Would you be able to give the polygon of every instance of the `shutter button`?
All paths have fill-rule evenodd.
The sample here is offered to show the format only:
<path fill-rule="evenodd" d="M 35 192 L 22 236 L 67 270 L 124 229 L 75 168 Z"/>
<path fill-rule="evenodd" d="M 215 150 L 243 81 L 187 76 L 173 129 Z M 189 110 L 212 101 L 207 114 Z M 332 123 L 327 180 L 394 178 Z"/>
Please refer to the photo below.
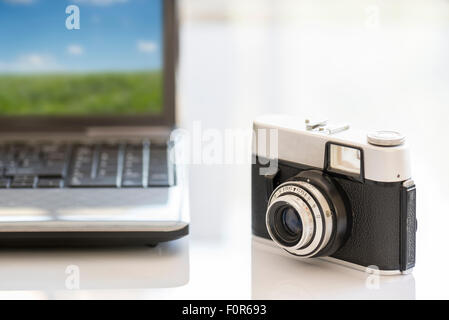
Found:
<path fill-rule="evenodd" d="M 405 136 L 398 132 L 392 131 L 377 131 L 371 133 L 367 134 L 368 142 L 373 145 L 387 147 L 392 147 L 402 145 L 405 141 Z"/>

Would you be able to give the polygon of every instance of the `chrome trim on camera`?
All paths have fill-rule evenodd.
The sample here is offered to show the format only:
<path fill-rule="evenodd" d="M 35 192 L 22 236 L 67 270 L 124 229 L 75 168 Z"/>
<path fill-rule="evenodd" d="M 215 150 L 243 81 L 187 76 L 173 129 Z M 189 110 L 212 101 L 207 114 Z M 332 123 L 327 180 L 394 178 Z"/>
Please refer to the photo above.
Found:
<path fill-rule="evenodd" d="M 404 188 L 410 188 L 414 186 L 415 184 L 416 183 L 412 180 L 411 179 L 404 181 L 402 185 L 403 185 Z"/>
<path fill-rule="evenodd" d="M 332 234 L 333 226 L 332 212 L 325 198 L 318 189 L 308 183 L 300 181 L 289 181 L 279 186 L 273 193 L 269 201 L 266 214 L 266 226 L 271 239 L 279 246 L 291 254 L 303 258 L 312 257 L 322 250 L 328 243 Z M 312 216 L 315 222 L 313 238 L 305 240 L 301 239 L 298 243 L 293 246 L 286 246 L 279 242 L 274 235 L 270 221 L 270 215 L 275 214 L 272 210 L 274 204 L 282 201 L 286 202 L 296 209 L 300 215 L 303 224 L 310 228 L 310 221 L 303 221 L 303 217 L 307 212 Z M 313 210 L 311 213 L 309 207 Z M 317 199 L 318 203 L 314 200 Z M 298 210 L 300 207 L 302 210 Z M 303 215 L 300 214 L 303 211 Z"/>
<path fill-rule="evenodd" d="M 332 234 L 333 229 L 333 225 L 332 212 L 327 201 L 320 191 L 315 187 L 309 183 L 300 181 L 297 183 L 307 188 L 307 190 L 312 192 L 312 193 L 318 201 L 323 211 L 322 213 L 324 217 L 325 224 L 324 237 L 320 247 L 318 248 L 317 252 L 321 251 L 324 247 L 328 244 Z"/>
<path fill-rule="evenodd" d="M 375 270 L 376 273 L 381 276 L 387 276 L 404 275 L 411 274 L 413 270 L 414 269 L 409 269 L 405 271 L 395 270 L 383 270 L 371 269 L 371 268 L 356 264 L 339 259 L 338 259 L 331 257 L 320 257 L 319 259 L 325 260 L 325 261 L 356 270 L 364 272 L 366 272 L 369 270 Z"/>

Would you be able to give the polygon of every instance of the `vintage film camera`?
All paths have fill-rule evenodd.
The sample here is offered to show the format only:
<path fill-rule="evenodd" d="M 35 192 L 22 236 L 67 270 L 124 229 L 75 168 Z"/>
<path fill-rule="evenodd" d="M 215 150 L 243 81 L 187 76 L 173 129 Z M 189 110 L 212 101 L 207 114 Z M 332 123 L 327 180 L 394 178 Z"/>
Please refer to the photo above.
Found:
<path fill-rule="evenodd" d="M 252 232 L 256 238 L 278 246 L 293 257 L 304 258 L 326 257 L 326 259 L 360 269 L 376 266 L 383 274 L 409 273 L 415 265 L 416 213 L 416 188 L 411 176 L 409 153 L 404 136 L 397 132 L 383 131 L 368 133 L 354 130 L 348 125 L 333 125 L 325 121 L 313 121 L 278 115 L 269 115 L 258 118 L 254 123 L 252 179 Z"/>

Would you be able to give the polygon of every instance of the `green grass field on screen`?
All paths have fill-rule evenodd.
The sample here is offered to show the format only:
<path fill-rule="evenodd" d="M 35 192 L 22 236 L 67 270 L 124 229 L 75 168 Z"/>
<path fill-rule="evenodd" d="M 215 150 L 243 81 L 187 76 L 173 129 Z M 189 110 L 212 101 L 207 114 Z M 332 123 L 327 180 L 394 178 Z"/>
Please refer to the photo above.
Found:
<path fill-rule="evenodd" d="M 127 72 L 95 73 L 81 74 L 77 73 L 63 74 L 39 74 L 17 75 L 0 74 L 0 115 L 51 115 L 66 116 L 89 115 L 117 115 L 158 114 L 162 112 L 163 102 L 163 77 L 160 71 L 150 72 Z"/>

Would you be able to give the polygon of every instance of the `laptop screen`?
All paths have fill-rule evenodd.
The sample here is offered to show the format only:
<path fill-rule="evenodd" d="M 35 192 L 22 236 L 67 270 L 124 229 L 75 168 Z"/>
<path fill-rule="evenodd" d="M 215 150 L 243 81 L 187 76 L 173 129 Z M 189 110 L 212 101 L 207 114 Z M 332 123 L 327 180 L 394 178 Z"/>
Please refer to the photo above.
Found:
<path fill-rule="evenodd" d="M 163 113 L 164 17 L 162 0 L 0 0 L 0 116 L 78 116 L 82 117 L 95 116 L 118 116 L 159 115 Z"/>

